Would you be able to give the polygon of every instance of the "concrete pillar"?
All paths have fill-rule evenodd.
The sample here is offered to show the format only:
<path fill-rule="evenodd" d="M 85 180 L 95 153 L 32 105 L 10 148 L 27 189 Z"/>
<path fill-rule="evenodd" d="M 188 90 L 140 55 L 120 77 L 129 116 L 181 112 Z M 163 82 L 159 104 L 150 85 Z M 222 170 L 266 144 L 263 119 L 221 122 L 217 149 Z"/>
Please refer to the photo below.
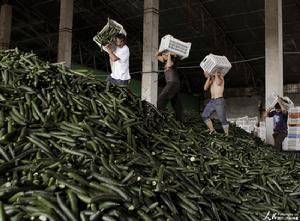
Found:
<path fill-rule="evenodd" d="M 0 19 L 0 49 L 8 49 L 9 47 L 11 32 L 12 11 L 12 5 L 7 2 L 9 1 L 3 1 L 1 6 Z"/>
<path fill-rule="evenodd" d="M 283 57 L 282 34 L 282 0 L 265 0 L 265 57 L 265 88 L 266 98 L 274 91 L 281 96 L 283 95 Z M 273 139 L 272 135 L 273 131 L 273 123 L 271 118 L 268 118 L 266 122 L 266 127 L 267 135 L 266 139 L 267 143 L 273 144 Z"/>
<path fill-rule="evenodd" d="M 67 67 L 71 67 L 72 44 L 72 34 L 73 14 L 73 6 L 74 0 L 61 0 L 60 11 L 60 17 L 59 32 L 58 53 L 58 62 L 64 62 Z"/>
<path fill-rule="evenodd" d="M 158 69 L 158 64 L 157 59 L 153 56 L 158 49 L 159 25 L 159 0 L 144 0 L 144 13 L 143 36 L 143 65 L 142 69 L 144 73 L 142 75 L 142 90 L 141 94 L 143 99 L 155 105 L 155 107 L 157 102 L 158 84 L 158 73 L 153 72 Z"/>

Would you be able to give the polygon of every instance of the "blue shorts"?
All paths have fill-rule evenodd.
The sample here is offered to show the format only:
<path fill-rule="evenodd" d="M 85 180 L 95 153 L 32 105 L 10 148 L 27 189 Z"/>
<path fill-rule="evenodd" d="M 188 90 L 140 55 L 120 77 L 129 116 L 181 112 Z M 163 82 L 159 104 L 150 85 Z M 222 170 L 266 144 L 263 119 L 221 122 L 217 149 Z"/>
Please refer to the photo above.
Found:
<path fill-rule="evenodd" d="M 115 79 L 110 76 L 112 75 L 109 75 L 106 80 L 109 81 L 114 84 L 121 86 L 127 86 L 128 85 L 130 80 L 125 80 Z"/>
<path fill-rule="evenodd" d="M 226 118 L 225 104 L 225 100 L 222 96 L 221 98 L 211 99 L 206 106 L 202 114 L 202 117 L 205 123 L 206 122 L 210 119 L 210 116 L 215 112 L 217 112 L 218 117 L 222 124 L 223 128 L 228 128 L 229 126 L 228 122 Z"/>

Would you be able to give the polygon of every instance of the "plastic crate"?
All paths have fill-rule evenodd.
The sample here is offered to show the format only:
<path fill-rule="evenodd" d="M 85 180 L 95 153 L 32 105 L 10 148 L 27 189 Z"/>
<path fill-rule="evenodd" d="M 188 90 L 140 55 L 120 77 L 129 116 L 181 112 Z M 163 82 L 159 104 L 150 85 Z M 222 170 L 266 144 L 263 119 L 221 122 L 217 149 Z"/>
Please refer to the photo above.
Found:
<path fill-rule="evenodd" d="M 288 122 L 287 122 L 289 126 L 291 126 L 300 125 L 300 118 L 288 118 Z"/>
<path fill-rule="evenodd" d="M 249 117 L 248 120 L 252 122 L 258 122 L 258 117 L 257 116 L 255 117 Z"/>
<path fill-rule="evenodd" d="M 232 66 L 226 56 L 221 56 L 212 54 L 208 54 L 201 62 L 200 65 L 202 69 L 210 74 L 212 74 L 217 70 L 218 70 L 224 75 L 226 75 L 229 70 L 230 70 Z"/>
<path fill-rule="evenodd" d="M 236 121 L 235 122 L 236 126 L 241 127 L 248 124 L 248 121 L 238 120 Z"/>
<path fill-rule="evenodd" d="M 294 108 L 289 108 L 288 115 L 288 122 L 287 122 L 289 126 L 291 126 L 300 125 L 300 107 L 292 107 Z M 293 128 L 295 128 L 294 126 Z"/>
<path fill-rule="evenodd" d="M 289 108 L 288 114 L 288 118 L 294 119 L 299 118 L 300 118 L 300 107 L 292 107 L 294 108 Z"/>
<path fill-rule="evenodd" d="M 273 91 L 267 98 L 267 102 L 266 100 L 267 106 L 269 108 L 273 108 L 276 104 L 278 101 L 278 97 L 279 97 L 277 93 Z"/>
<path fill-rule="evenodd" d="M 235 123 L 237 119 L 235 118 L 228 118 L 227 121 L 231 123 Z"/>
<path fill-rule="evenodd" d="M 245 125 L 241 126 L 242 129 L 249 133 L 252 133 L 250 132 L 254 131 L 254 126 L 252 125 L 246 124 L 248 125 Z"/>
<path fill-rule="evenodd" d="M 288 127 L 288 138 L 300 138 L 300 127 Z"/>
<path fill-rule="evenodd" d="M 281 98 L 283 99 L 283 102 L 286 106 L 288 109 L 289 110 L 291 109 L 289 108 L 294 108 L 294 104 L 290 98 L 286 96 Z"/>
<path fill-rule="evenodd" d="M 260 127 L 266 127 L 266 122 L 264 121 L 260 121 L 259 123 Z"/>
<path fill-rule="evenodd" d="M 296 126 L 295 127 L 289 126 L 288 129 L 288 134 L 299 134 L 300 136 L 300 127 Z"/>
<path fill-rule="evenodd" d="M 287 137 L 283 142 L 282 147 L 283 150 L 288 151 L 290 150 L 295 151 L 300 151 L 300 138 L 291 138 Z"/>
<path fill-rule="evenodd" d="M 162 37 L 159 48 L 159 52 L 166 52 L 168 51 L 176 53 L 176 54 L 181 60 L 187 58 L 189 55 L 191 44 L 190 42 L 184 42 L 179 40 L 175 38 L 171 35 L 164 35 L 166 36 Z"/>
<path fill-rule="evenodd" d="M 120 33 L 124 34 L 126 36 L 127 34 L 125 30 L 122 25 L 115 21 L 116 20 L 109 19 L 108 20 L 107 24 L 103 27 L 101 31 L 100 31 L 93 37 L 93 41 L 98 44 L 99 47 L 105 51 L 108 52 L 106 48 L 101 45 L 101 43 L 97 41 L 97 37 L 98 35 L 102 35 L 105 32 L 112 26 L 116 27 L 120 31 L 114 34 Z M 112 38 L 111 41 L 113 40 Z"/>

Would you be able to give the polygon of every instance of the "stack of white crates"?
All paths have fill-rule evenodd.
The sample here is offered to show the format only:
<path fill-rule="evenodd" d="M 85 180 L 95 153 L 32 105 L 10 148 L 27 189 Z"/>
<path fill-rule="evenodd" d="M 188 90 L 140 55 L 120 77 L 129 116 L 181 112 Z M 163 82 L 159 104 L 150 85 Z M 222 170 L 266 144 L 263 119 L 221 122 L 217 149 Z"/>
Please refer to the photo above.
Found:
<path fill-rule="evenodd" d="M 223 56 L 216 55 L 212 54 L 208 54 L 201 62 L 200 65 L 203 70 L 207 72 L 211 75 L 212 74 L 217 70 L 221 72 L 224 75 L 226 75 L 229 70 L 230 70 L 232 66 L 227 57 Z"/>
<path fill-rule="evenodd" d="M 289 108 L 288 115 L 288 135 L 286 139 L 284 140 L 283 145 L 283 150 L 289 150 L 296 151 L 300 151 L 300 107 L 292 107 L 294 108 Z"/>
<path fill-rule="evenodd" d="M 253 133 L 255 134 L 263 140 L 265 141 L 266 139 L 266 126 L 264 121 L 259 122 L 259 125 L 258 122 L 258 117 L 253 117 L 243 116 L 245 117 L 235 118 L 229 118 L 228 121 L 232 123 L 235 123 L 237 127 L 239 127 L 249 133 L 255 132 Z M 260 126 L 257 126 L 258 125 Z"/>
<path fill-rule="evenodd" d="M 300 127 L 300 107 L 292 107 L 294 108 L 289 108 L 288 115 L 288 125 L 292 127 Z"/>
<path fill-rule="evenodd" d="M 179 40 L 175 38 L 171 35 L 167 35 L 163 37 L 162 38 L 160 43 L 159 52 L 174 52 L 181 60 L 186 58 L 190 55 L 189 54 L 191 47 L 191 43 L 189 42 L 184 42 Z"/>

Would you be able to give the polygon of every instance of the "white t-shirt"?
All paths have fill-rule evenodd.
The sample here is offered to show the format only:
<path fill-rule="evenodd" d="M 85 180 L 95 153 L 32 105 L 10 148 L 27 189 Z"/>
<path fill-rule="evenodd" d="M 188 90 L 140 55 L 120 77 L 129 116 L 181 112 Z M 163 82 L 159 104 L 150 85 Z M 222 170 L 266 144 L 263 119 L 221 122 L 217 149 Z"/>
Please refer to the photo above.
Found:
<path fill-rule="evenodd" d="M 116 47 L 116 49 L 114 52 L 115 55 L 119 58 L 117 61 L 113 62 L 111 62 L 111 68 L 112 70 L 111 77 L 115 79 L 122 80 L 127 80 L 131 79 L 129 72 L 129 58 L 130 54 L 129 49 L 125 44 L 122 48 L 118 47 Z"/>

